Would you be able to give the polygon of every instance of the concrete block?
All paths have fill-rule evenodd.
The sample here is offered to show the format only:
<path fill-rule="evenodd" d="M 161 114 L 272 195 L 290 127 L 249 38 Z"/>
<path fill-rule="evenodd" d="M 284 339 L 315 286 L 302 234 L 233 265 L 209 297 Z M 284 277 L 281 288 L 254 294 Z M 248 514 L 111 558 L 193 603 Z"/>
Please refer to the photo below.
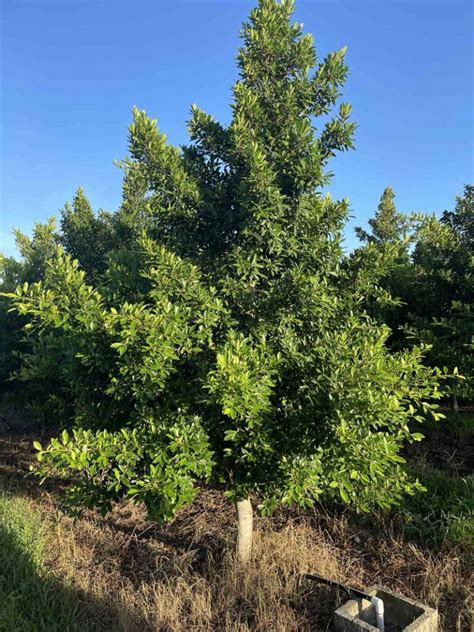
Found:
<path fill-rule="evenodd" d="M 385 632 L 438 632 L 438 612 L 434 609 L 383 588 L 374 586 L 366 592 L 383 600 L 385 615 Z M 334 622 L 336 630 L 340 632 L 378 632 L 376 623 L 375 610 L 371 603 L 367 600 L 361 599 L 351 599 L 334 612 Z"/>

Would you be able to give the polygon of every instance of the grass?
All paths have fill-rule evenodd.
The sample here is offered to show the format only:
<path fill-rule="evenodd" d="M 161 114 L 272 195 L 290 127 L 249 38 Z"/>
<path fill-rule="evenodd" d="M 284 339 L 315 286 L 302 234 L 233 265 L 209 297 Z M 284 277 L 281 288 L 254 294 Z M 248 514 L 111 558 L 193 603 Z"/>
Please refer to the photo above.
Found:
<path fill-rule="evenodd" d="M 454 545 L 458 545 L 469 551 L 474 550 L 474 474 L 462 476 L 450 474 L 433 467 L 426 463 L 421 462 L 411 467 L 411 472 L 426 487 L 427 492 L 406 499 L 402 512 L 408 534 L 438 545 L 446 541 Z"/>
<path fill-rule="evenodd" d="M 0 629 L 6 632 L 32 632 L 36 630 L 61 631 L 69 629 L 74 619 L 74 603 L 59 591 L 53 580 L 49 578 L 44 566 L 45 554 L 45 539 L 43 523 L 26 500 L 0 492 Z"/>
<path fill-rule="evenodd" d="M 427 423 L 423 430 L 426 437 L 424 441 L 414 444 L 408 455 L 409 467 L 413 476 L 419 479 L 428 491 L 406 499 L 399 515 L 406 527 L 406 534 L 436 546 L 445 542 L 455 546 L 460 546 L 474 560 L 474 414 L 469 412 L 456 415 L 447 413 L 445 421 L 434 423 Z"/>
<path fill-rule="evenodd" d="M 457 414 L 445 411 L 445 419 L 440 422 L 430 422 L 426 425 L 430 430 L 434 430 L 444 434 L 444 435 L 448 434 L 453 436 L 458 439 L 467 435 L 474 435 L 474 412 L 464 412 Z"/>

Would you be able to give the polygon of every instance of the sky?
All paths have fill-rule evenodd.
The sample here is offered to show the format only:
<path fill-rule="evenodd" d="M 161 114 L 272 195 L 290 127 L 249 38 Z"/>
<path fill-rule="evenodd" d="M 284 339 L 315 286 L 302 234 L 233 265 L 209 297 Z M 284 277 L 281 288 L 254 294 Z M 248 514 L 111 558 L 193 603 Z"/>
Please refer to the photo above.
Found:
<path fill-rule="evenodd" d="M 1 33 L 0 158 L 0 251 L 8 255 L 15 254 L 13 227 L 30 234 L 35 222 L 40 222 L 57 213 L 82 185 L 95 209 L 115 210 L 120 203 L 122 173 L 112 162 L 127 154 L 127 129 L 134 104 L 152 116 L 174 145 L 187 142 L 186 122 L 192 102 L 225 123 L 229 122 L 231 87 L 237 76 L 235 56 L 239 46 L 238 29 L 257 0 L 0 0 Z M 295 19 L 304 23 L 304 30 L 313 34 L 319 58 L 346 45 L 350 73 L 342 98 L 353 105 L 353 119 L 358 122 L 354 151 L 340 155 L 330 163 L 335 176 L 329 188 L 334 197 L 350 199 L 351 218 L 345 234 L 348 250 L 357 245 L 352 227 L 362 225 L 373 215 L 384 187 L 393 186 L 399 211 L 441 212 L 452 207 L 464 184 L 474 180 L 473 124 L 474 53 L 473 3 L 469 0 L 296 0 Z"/>

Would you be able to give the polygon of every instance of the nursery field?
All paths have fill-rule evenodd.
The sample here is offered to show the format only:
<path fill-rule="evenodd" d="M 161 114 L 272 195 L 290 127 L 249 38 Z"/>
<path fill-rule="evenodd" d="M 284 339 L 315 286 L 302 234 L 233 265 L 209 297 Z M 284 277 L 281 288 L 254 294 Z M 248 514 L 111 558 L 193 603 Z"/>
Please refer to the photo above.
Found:
<path fill-rule="evenodd" d="M 4 412 L 0 430 L 0 629 L 5 632 L 78 630 L 82 631 L 281 630 L 331 630 L 331 615 L 344 596 L 333 589 L 302 579 L 301 573 L 312 572 L 362 588 L 378 583 L 438 608 L 444 632 L 471 630 L 474 535 L 472 509 L 474 502 L 472 466 L 474 429 L 472 413 L 464 413 L 427 432 L 428 437 L 407 455 L 409 465 L 428 489 L 388 516 L 361 517 L 333 506 L 317 506 L 313 511 L 279 510 L 271 519 L 257 520 L 253 562 L 246 570 L 234 562 L 235 522 L 234 508 L 217 492 L 204 489 L 196 501 L 164 528 L 146 520 L 143 506 L 132 502 L 119 503 L 106 518 L 91 510 L 74 520 L 59 509 L 61 491 L 69 481 L 49 480 L 41 487 L 28 471 L 33 459 L 32 441 L 39 437 L 26 422 Z"/>

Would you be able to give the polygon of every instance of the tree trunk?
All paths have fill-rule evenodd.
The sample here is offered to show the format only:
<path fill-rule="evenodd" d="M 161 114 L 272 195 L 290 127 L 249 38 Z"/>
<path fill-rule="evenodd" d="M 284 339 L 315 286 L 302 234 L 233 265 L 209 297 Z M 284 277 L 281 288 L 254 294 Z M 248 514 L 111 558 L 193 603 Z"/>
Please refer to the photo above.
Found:
<path fill-rule="evenodd" d="M 238 525 L 237 548 L 237 556 L 240 563 L 247 563 L 250 559 L 252 547 L 253 525 L 253 517 L 252 506 L 249 498 L 237 500 L 236 504 Z"/>
<path fill-rule="evenodd" d="M 451 409 L 453 413 L 453 414 L 457 415 L 459 413 L 459 409 L 457 396 L 456 394 L 452 394 L 451 397 Z"/>

